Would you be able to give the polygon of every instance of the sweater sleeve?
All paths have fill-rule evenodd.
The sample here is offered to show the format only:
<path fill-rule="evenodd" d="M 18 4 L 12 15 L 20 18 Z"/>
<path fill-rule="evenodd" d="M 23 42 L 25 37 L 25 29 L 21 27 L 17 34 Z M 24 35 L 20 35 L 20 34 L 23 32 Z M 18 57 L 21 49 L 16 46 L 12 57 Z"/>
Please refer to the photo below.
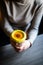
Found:
<path fill-rule="evenodd" d="M 8 19 L 9 17 L 7 19 L 8 14 L 7 11 L 6 6 L 3 0 L 1 0 L 0 3 L 0 26 L 7 35 L 7 36 L 11 36 L 10 35 L 13 30 L 13 29 Z"/>
<path fill-rule="evenodd" d="M 13 28 L 12 27 L 6 18 L 5 19 L 5 20 L 0 22 L 0 25 L 3 30 L 8 37 L 10 37 L 11 32 L 12 34 Z"/>
<path fill-rule="evenodd" d="M 40 7 L 36 13 L 32 21 L 30 30 L 28 34 L 29 39 L 32 44 L 33 44 L 33 43 L 37 36 L 39 27 L 41 20 L 41 19 L 43 15 L 43 2 Z"/>

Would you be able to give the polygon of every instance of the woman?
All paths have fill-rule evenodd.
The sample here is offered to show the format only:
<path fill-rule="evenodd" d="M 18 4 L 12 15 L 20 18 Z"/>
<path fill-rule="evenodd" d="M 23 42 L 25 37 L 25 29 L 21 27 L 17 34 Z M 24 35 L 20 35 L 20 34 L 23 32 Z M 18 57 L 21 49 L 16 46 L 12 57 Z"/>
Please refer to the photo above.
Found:
<path fill-rule="evenodd" d="M 28 38 L 23 42 L 22 46 L 18 47 L 20 46 L 16 45 L 14 46 L 18 51 L 22 51 L 30 47 L 33 43 L 37 36 L 38 32 L 39 24 L 40 24 L 43 13 L 43 1 L 41 0 L 11 0 L 13 1 L 7 0 L 0 0 L 1 7 L 0 11 L 1 9 L 2 17 L 1 16 L 0 19 L 3 18 L 4 21 L 0 22 L 1 27 L 8 36 L 10 37 L 10 36 L 13 31 L 13 30 L 18 29 L 20 29 L 26 32 L 28 36 Z M 12 44 L 13 45 L 13 42 L 11 42 Z M 3 1 L 3 2 L 2 3 L 2 1 Z"/>

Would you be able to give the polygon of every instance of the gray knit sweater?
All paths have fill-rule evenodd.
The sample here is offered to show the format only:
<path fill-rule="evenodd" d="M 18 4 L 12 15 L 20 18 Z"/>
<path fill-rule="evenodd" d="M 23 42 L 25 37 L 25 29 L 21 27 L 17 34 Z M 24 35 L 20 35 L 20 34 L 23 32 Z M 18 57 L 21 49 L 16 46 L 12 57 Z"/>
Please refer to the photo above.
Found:
<path fill-rule="evenodd" d="M 2 28 L 9 37 L 12 31 L 16 29 L 21 29 L 21 30 L 24 30 L 26 32 L 28 31 L 28 38 L 32 44 L 36 38 L 38 33 L 39 24 L 40 24 L 43 13 L 43 0 L 21 0 L 20 2 L 19 0 L 14 0 L 14 2 L 12 1 L 12 2 L 9 2 L 9 1 L 7 2 L 4 0 L 6 6 L 6 9 L 7 9 L 7 13 L 9 17 L 9 20 L 8 20 L 8 18 L 4 17 L 4 20 L 2 22 L 0 22 Z M 5 12 L 4 14 L 6 14 Z M 9 21 L 10 20 L 10 21 Z"/>

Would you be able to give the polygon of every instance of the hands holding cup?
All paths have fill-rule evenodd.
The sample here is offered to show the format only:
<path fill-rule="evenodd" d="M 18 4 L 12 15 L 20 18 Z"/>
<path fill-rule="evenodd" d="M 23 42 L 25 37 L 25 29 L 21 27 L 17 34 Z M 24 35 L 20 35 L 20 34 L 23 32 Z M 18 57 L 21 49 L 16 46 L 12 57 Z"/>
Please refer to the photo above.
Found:
<path fill-rule="evenodd" d="M 26 40 L 27 37 L 25 32 L 21 30 L 14 30 L 11 35 L 10 40 L 12 45 L 16 50 L 17 51 L 21 52 L 22 51 L 30 47 L 30 43 L 29 40 Z"/>

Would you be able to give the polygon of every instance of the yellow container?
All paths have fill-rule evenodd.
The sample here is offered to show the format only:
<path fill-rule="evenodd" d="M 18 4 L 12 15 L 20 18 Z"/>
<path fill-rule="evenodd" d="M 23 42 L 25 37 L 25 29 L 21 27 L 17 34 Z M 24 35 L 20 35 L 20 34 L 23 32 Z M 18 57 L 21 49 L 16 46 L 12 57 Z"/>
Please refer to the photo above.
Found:
<path fill-rule="evenodd" d="M 25 41 L 26 37 L 26 33 L 24 31 L 20 30 L 14 30 L 11 35 L 11 37 L 14 42 L 21 43 Z"/>

